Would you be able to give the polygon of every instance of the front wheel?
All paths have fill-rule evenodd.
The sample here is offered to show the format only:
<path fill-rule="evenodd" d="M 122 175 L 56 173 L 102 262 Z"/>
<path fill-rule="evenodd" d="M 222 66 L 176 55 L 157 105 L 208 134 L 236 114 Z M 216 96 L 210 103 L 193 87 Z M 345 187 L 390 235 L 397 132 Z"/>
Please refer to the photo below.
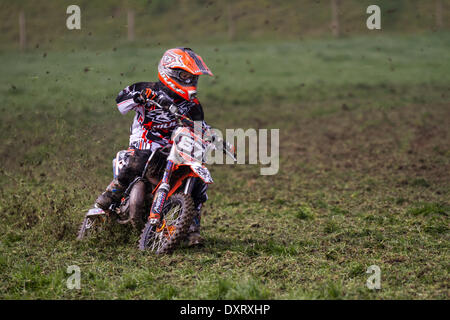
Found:
<path fill-rule="evenodd" d="M 161 223 L 158 227 L 147 222 L 142 232 L 139 243 L 139 249 L 144 251 L 148 249 L 158 254 L 166 253 L 170 253 L 185 237 L 195 214 L 192 196 L 181 193 L 176 193 L 166 200 L 163 210 Z"/>

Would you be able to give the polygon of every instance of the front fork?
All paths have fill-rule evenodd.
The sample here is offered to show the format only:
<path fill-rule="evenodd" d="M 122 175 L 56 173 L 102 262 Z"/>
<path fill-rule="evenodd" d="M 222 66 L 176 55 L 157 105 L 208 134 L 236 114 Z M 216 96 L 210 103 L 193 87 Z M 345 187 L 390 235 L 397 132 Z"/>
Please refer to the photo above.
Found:
<path fill-rule="evenodd" d="M 170 189 L 169 181 L 173 170 L 174 164 L 172 161 L 168 160 L 163 177 L 157 191 L 156 190 L 155 195 L 150 212 L 149 219 L 150 224 L 154 224 L 155 225 L 159 224 L 163 207 Z"/>

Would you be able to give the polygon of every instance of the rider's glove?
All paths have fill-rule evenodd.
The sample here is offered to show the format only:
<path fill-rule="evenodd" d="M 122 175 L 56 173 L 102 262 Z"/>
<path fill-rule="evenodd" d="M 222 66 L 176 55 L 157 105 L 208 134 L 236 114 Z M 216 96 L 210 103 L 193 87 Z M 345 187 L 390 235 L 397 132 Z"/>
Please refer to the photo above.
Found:
<path fill-rule="evenodd" d="M 139 92 L 134 93 L 133 98 L 134 102 L 139 104 L 141 105 L 145 105 L 148 99 L 149 100 L 154 100 L 156 96 L 156 93 L 149 88 L 146 88 Z"/>
<path fill-rule="evenodd" d="M 140 94 L 142 93 L 137 92 L 135 93 L 134 93 L 133 97 L 133 101 L 138 104 L 140 105 L 144 105 L 146 102 L 145 98 Z"/>
<path fill-rule="evenodd" d="M 154 100 L 164 108 L 169 108 L 175 102 L 163 91 L 158 91 Z"/>
<path fill-rule="evenodd" d="M 173 101 L 165 92 L 161 91 L 155 91 L 149 88 L 143 89 L 140 93 L 138 92 L 133 95 L 133 99 L 135 103 L 146 106 L 152 104 L 148 104 L 148 100 L 154 101 L 156 102 L 163 107 L 166 108 L 173 104 Z"/>

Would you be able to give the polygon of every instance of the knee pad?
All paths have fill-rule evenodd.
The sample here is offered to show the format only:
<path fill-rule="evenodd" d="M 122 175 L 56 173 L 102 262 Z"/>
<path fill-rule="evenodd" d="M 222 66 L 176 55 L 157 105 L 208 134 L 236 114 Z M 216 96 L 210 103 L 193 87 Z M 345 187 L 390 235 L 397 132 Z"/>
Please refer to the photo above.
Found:
<path fill-rule="evenodd" d="M 118 152 L 112 162 L 113 164 L 113 175 L 116 180 L 119 175 L 120 173 L 123 168 L 128 166 L 129 162 L 129 158 L 134 155 L 134 149 L 129 149 L 127 150 L 122 150 Z"/>

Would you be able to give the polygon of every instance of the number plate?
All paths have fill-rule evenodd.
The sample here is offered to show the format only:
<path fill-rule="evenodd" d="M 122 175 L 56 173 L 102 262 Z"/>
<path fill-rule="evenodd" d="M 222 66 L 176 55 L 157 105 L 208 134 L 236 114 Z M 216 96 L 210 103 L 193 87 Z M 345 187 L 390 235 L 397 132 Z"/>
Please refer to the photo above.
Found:
<path fill-rule="evenodd" d="M 191 165 L 191 169 L 206 183 L 209 184 L 213 183 L 213 181 L 211 175 L 209 171 L 206 167 L 199 165 Z"/>

